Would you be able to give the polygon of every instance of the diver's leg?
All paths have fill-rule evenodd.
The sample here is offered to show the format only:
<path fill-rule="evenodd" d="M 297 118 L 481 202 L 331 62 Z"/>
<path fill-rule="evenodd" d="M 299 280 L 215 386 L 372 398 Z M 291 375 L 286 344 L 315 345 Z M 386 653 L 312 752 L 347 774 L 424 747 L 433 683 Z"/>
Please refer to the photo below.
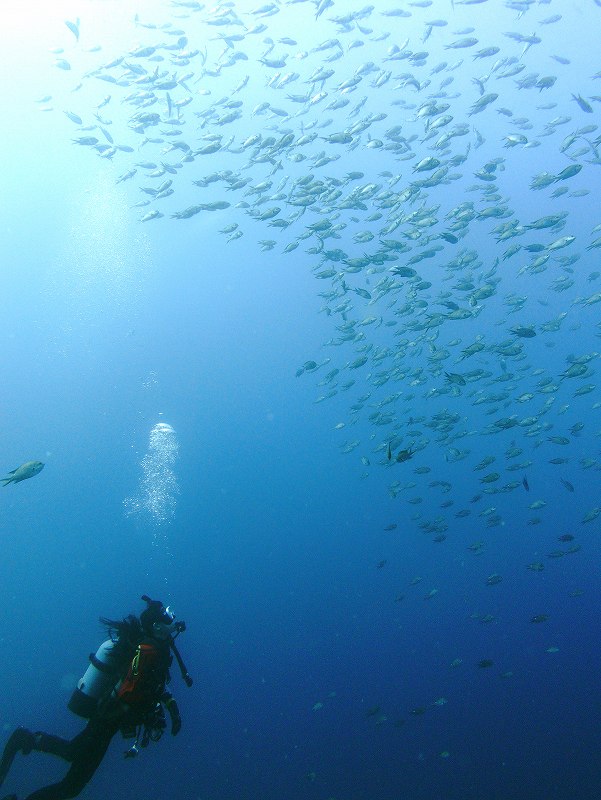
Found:
<path fill-rule="evenodd" d="M 104 735 L 104 729 L 90 722 L 84 729 L 71 740 L 67 740 L 60 737 L 42 732 L 36 732 L 33 736 L 33 748 L 37 751 L 54 755 L 63 759 L 71 763 L 77 758 L 79 753 L 86 753 L 95 747 L 95 743 L 98 737 Z"/>
<path fill-rule="evenodd" d="M 72 757 L 73 745 L 81 734 L 80 734 L 70 741 L 54 735 L 43 732 L 36 732 L 33 737 L 33 748 L 37 751 L 50 754 L 55 755 L 67 761 L 72 761 Z"/>
<path fill-rule="evenodd" d="M 76 797 L 90 780 L 101 762 L 105 754 L 114 733 L 115 729 L 94 729 L 89 726 L 70 742 L 66 742 L 67 748 L 63 754 L 50 749 L 45 752 L 53 752 L 72 762 L 71 766 L 62 781 L 38 790 L 29 795 L 25 800 L 65 800 Z M 50 737 L 57 740 L 59 737 Z"/>
<path fill-rule="evenodd" d="M 34 746 L 34 734 L 25 728 L 19 726 L 11 735 L 6 743 L 2 757 L 0 761 L 0 786 L 2 785 L 11 766 L 15 756 L 20 751 L 26 755 L 30 753 Z"/>

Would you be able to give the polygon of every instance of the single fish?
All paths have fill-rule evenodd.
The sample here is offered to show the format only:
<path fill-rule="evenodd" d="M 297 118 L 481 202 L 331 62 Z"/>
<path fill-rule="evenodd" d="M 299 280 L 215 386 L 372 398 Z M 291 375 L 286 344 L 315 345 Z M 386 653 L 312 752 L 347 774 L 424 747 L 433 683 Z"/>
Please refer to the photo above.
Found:
<path fill-rule="evenodd" d="M 10 483 L 17 483 L 32 477 L 40 473 L 44 466 L 43 462 L 37 461 L 30 461 L 23 464 L 14 470 L 10 471 L 7 476 L 1 480 L 4 486 L 6 486 Z"/>
<path fill-rule="evenodd" d="M 80 33 L 79 30 L 80 20 L 78 17 L 75 22 L 67 20 L 66 19 L 65 24 L 73 34 L 75 37 L 76 41 L 79 41 L 79 37 Z"/>

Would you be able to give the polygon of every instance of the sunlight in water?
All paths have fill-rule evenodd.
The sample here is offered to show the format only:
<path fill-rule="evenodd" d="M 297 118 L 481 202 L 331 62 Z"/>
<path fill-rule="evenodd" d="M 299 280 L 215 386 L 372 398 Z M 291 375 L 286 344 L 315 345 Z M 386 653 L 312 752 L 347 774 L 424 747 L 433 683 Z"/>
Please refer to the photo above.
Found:
<path fill-rule="evenodd" d="M 137 232 L 133 234 L 128 226 L 126 205 L 115 189 L 114 182 L 108 175 L 99 172 L 90 188 L 82 192 L 78 203 L 74 205 L 73 218 L 65 247 L 65 251 L 55 272 L 56 287 L 64 298 L 69 298 L 76 310 L 81 322 L 90 323 L 106 315 L 108 307 L 120 314 L 125 311 L 130 315 L 135 309 L 138 296 L 150 260 L 146 238 L 143 233 Z"/>

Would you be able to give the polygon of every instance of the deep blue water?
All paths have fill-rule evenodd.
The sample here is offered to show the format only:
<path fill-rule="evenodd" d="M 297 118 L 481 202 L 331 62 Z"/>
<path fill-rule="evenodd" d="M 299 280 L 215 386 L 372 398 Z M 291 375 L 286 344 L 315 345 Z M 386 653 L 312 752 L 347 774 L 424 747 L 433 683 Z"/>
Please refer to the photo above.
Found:
<path fill-rule="evenodd" d="M 332 20 L 361 6 L 278 3 L 272 15 L 243 0 L 234 9 L 246 25 L 209 26 L 219 12 L 173 4 L 84 0 L 6 10 L 1 42 L 5 95 L 0 112 L 4 159 L 0 221 L 3 243 L 0 402 L 3 474 L 34 458 L 46 463 L 40 476 L 0 490 L 3 545 L 0 642 L 5 700 L 0 722 L 6 736 L 17 724 L 73 737 L 83 724 L 66 709 L 71 690 L 104 635 L 97 619 L 141 612 L 144 592 L 172 604 L 188 626 L 178 643 L 195 685 L 187 690 L 174 666 L 172 685 L 184 719 L 181 734 L 154 744 L 136 760 L 122 760 L 125 743 L 117 739 L 82 797 L 226 800 L 556 800 L 599 797 L 599 520 L 582 521 L 600 505 L 599 307 L 591 298 L 599 289 L 599 213 L 599 5 L 593 0 L 576 2 L 380 3 L 343 29 Z M 166 32 L 134 25 L 138 21 L 185 29 L 189 48 L 207 49 L 206 69 L 223 57 L 215 36 L 241 34 L 227 50 L 248 55 L 216 76 L 205 75 L 199 55 L 187 66 L 138 59 L 135 64 L 195 75 L 170 95 L 193 100 L 182 109 L 181 138 L 197 149 L 207 133 L 235 138 L 230 146 L 180 165 L 175 176 L 115 181 L 140 159 L 174 161 L 178 155 L 145 143 L 127 121 L 138 110 L 122 100 L 138 86 L 103 83 L 89 72 L 143 45 L 165 43 Z M 412 167 L 432 153 L 443 162 L 462 153 L 442 182 L 397 209 L 407 215 L 430 208 L 431 228 L 406 220 L 390 234 L 381 233 L 390 212 L 372 200 L 352 209 L 323 198 L 283 230 L 251 217 L 276 203 L 288 217 L 291 182 L 305 176 L 343 180 L 351 170 L 365 173 L 343 190 L 372 182 L 398 193 L 423 176 Z M 330 116 L 323 138 L 382 112 L 351 148 L 323 140 L 282 149 L 270 192 L 288 175 L 283 200 L 257 200 L 218 181 L 202 189 L 191 181 L 228 168 L 259 183 L 276 164 L 244 165 L 253 151 L 234 152 L 249 135 L 299 137 Z M 36 755 L 16 762 L 5 788 L 22 796 L 62 775 L 63 765 Z M 412 248 L 371 274 L 307 250 L 342 248 L 350 259 L 375 252 L 386 237 Z M 434 96 L 467 131 L 434 151 L 419 110 Z M 433 285 L 415 292 L 412 281 L 376 301 L 376 282 L 429 246 L 444 247 L 413 267 Z M 93 148 L 71 143 L 97 121 L 92 113 L 111 94 L 100 114 L 115 141 L 133 147 L 101 159 Z M 504 205 L 505 217 L 471 218 L 454 243 L 439 237 L 451 224 L 450 210 L 470 201 L 477 210 Z M 282 89 L 265 86 L 277 70 L 259 62 L 270 37 L 300 76 Z M 494 226 L 566 213 L 564 228 L 523 231 L 501 242 Z M 172 425 L 178 458 L 166 465 L 148 441 L 157 422 Z M 241 117 L 230 124 L 197 116 L 223 97 L 243 100 Z M 315 68 L 334 70 L 323 86 L 329 97 L 302 106 L 286 96 L 322 88 L 305 80 Z M 341 110 L 325 111 L 360 64 L 376 63 Z M 126 513 L 166 486 L 175 511 L 163 521 L 149 507 Z M 556 174 L 573 163 L 583 166 L 579 174 L 538 191 L 529 188 L 535 174 Z M 155 186 L 173 178 L 174 194 L 137 209 L 141 186 Z M 231 207 L 181 220 L 169 216 L 195 203 L 226 200 Z M 498 199 L 486 201 L 478 171 L 496 159 Z M 420 329 L 427 316 L 450 312 L 443 299 L 476 313 Z M 478 115 L 467 113 L 480 96 L 474 77 L 500 96 Z M 308 226 L 325 218 L 342 225 L 335 239 L 308 235 Z M 401 124 L 412 158 L 386 147 L 396 124 Z M 445 373 L 489 372 L 451 392 Z M 516 81 L 533 74 L 558 78 L 551 87 L 518 88 Z M 572 357 L 589 359 L 586 377 L 561 378 Z M 466 250 L 477 253 L 477 265 L 453 270 L 448 263 Z M 387 443 L 414 453 L 402 464 L 386 458 Z M 145 482 L 144 459 L 154 454 L 163 472 Z M 350 320 L 364 338 L 334 345 Z M 458 415 L 448 435 L 432 424 L 445 412 Z M 462 361 L 460 352 L 480 336 L 485 351 Z M 342 57 L 325 62 L 335 48 L 310 51 L 337 36 Z M 252 112 L 265 99 L 292 116 Z M 244 236 L 228 242 L 220 230 L 236 221 Z M 533 326 L 537 336 L 525 339 L 509 332 L 514 325 Z M 310 160 L 321 151 L 340 158 L 318 168 Z M 514 480 L 516 488 L 474 499 L 475 495 Z M 505 430 L 488 426 L 513 415 L 522 422 Z M 393 58 L 401 50 L 429 52 L 423 59 Z M 506 341 L 523 347 L 517 357 L 498 352 Z M 474 60 L 476 49 L 496 45 L 500 53 Z M 444 49 L 467 35 L 479 39 L 473 46 Z M 80 18 L 79 44 L 63 22 Z M 526 48 L 505 33 L 540 38 Z M 576 241 L 554 251 L 548 245 L 568 234 Z M 333 266 L 337 277 L 318 280 L 315 271 Z M 384 69 L 393 73 L 382 88 L 371 85 Z M 542 251 L 550 260 L 539 272 L 531 264 Z M 142 223 L 141 216 L 155 207 L 165 216 Z M 387 425 L 369 417 L 379 410 L 393 414 Z M 530 145 L 503 146 L 518 132 Z M 515 77 L 498 77 L 514 64 L 525 66 Z M 163 89 L 155 109 L 168 120 Z M 392 378 L 379 388 L 374 376 L 387 370 Z M 376 237 L 366 244 L 354 240 L 365 229 Z M 511 313 L 512 295 L 524 298 L 521 310 Z M 351 369 L 366 344 L 367 364 Z M 490 298 L 475 293 L 492 278 Z M 564 314 L 558 332 L 543 326 Z M 308 361 L 321 367 L 294 374 Z M 385 16 L 394 7 L 411 16 Z M 571 98 L 585 98 L 590 114 Z M 62 112 L 80 115 L 81 127 Z M 276 240 L 267 252 L 257 242 Z M 450 352 L 437 364 L 438 347 Z"/>

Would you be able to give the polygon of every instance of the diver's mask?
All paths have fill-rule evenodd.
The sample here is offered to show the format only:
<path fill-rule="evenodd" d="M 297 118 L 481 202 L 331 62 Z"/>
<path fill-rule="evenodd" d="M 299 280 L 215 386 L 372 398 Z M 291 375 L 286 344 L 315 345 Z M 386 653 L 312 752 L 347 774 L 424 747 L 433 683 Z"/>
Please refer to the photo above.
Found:
<path fill-rule="evenodd" d="M 152 626 L 153 634 L 160 639 L 167 639 L 182 630 L 181 626 L 186 624 L 175 622 L 175 614 L 170 606 L 162 608 L 159 620 L 154 622 Z"/>

